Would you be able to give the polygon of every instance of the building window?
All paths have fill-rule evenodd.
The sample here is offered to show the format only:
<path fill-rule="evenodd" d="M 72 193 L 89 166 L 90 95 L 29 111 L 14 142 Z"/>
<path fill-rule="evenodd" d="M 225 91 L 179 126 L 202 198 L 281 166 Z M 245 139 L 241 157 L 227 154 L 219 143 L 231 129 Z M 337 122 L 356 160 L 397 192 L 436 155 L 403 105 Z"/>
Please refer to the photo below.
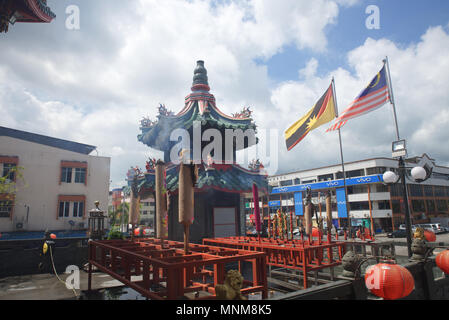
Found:
<path fill-rule="evenodd" d="M 142 213 L 143 215 L 147 215 L 148 213 L 148 211 L 143 211 Z"/>
<path fill-rule="evenodd" d="M 3 200 L 1 201 L 0 202 L 0 218 L 10 218 L 13 206 L 13 202 L 8 200 Z"/>
<path fill-rule="evenodd" d="M 369 203 L 366 201 L 362 201 L 360 202 L 351 202 L 349 203 L 350 207 L 350 210 L 355 210 L 353 211 L 362 210 L 369 210 Z"/>
<path fill-rule="evenodd" d="M 64 159 L 61 163 L 61 182 L 72 183 L 70 182 L 78 183 L 82 183 L 86 184 L 87 178 L 86 174 L 88 166 L 87 162 L 73 161 L 64 161 Z M 72 181 L 72 176 L 73 174 L 74 181 Z"/>
<path fill-rule="evenodd" d="M 363 185 L 354 185 L 356 186 L 351 186 L 347 187 L 348 190 L 348 194 L 356 194 L 367 193 L 367 186 Z"/>
<path fill-rule="evenodd" d="M 387 168 L 385 167 L 376 167 L 372 168 L 368 168 L 366 169 L 367 175 L 382 174 L 387 171 Z"/>
<path fill-rule="evenodd" d="M 425 208 L 424 201 L 422 200 L 412 200 L 412 207 L 414 212 L 425 212 Z"/>
<path fill-rule="evenodd" d="M 391 195 L 394 196 L 403 196 L 403 189 L 402 185 L 398 184 L 392 184 L 391 187 Z M 409 186 L 410 188 L 410 185 Z"/>
<path fill-rule="evenodd" d="M 66 201 L 61 201 L 59 204 L 59 217 L 69 217 L 69 214 L 70 202 Z"/>
<path fill-rule="evenodd" d="M 435 196 L 438 197 L 444 197 L 445 195 L 445 190 L 443 186 L 435 186 L 434 188 Z"/>
<path fill-rule="evenodd" d="M 382 201 L 378 201 L 378 206 L 379 210 L 389 210 L 390 208 L 390 202 L 388 200 L 384 200 Z"/>
<path fill-rule="evenodd" d="M 401 203 L 400 200 L 392 200 L 392 209 L 393 213 L 403 213 L 403 211 L 401 207 Z"/>
<path fill-rule="evenodd" d="M 73 217 L 83 217 L 84 213 L 84 202 L 73 202 Z"/>
<path fill-rule="evenodd" d="M 364 176 L 364 170 L 362 169 L 360 169 L 358 170 L 347 171 L 346 174 L 346 178 L 350 178 L 355 177 Z"/>
<path fill-rule="evenodd" d="M 301 184 L 300 183 L 300 178 L 295 178 L 294 180 L 294 184 L 297 185 Z"/>
<path fill-rule="evenodd" d="M 293 180 L 283 180 L 285 181 L 281 181 L 280 184 L 282 186 L 289 186 L 293 184 L 292 181 Z"/>
<path fill-rule="evenodd" d="M 433 195 L 433 186 L 428 185 L 424 185 L 424 192 L 425 196 L 428 196 L 432 197 Z"/>
<path fill-rule="evenodd" d="M 61 182 L 70 183 L 71 183 L 72 178 L 72 168 L 64 167 L 62 168 L 61 181 Z"/>
<path fill-rule="evenodd" d="M 314 180 L 304 180 L 303 179 L 302 184 L 309 184 L 317 182 L 316 181 L 316 179 L 312 179 Z"/>
<path fill-rule="evenodd" d="M 435 202 L 432 200 L 426 200 L 427 208 L 427 212 L 430 213 L 434 213 L 435 211 Z"/>
<path fill-rule="evenodd" d="M 436 200 L 437 204 L 437 208 L 438 212 L 441 212 L 446 213 L 448 210 L 447 202 L 444 200 Z"/>
<path fill-rule="evenodd" d="M 15 181 L 15 173 L 14 169 L 16 168 L 16 164 L 10 163 L 4 163 L 3 166 L 3 173 L 2 177 L 5 177 L 11 181 Z"/>
<path fill-rule="evenodd" d="M 389 192 L 388 187 L 387 185 L 379 184 L 377 184 L 375 189 L 377 193 L 378 192 Z"/>
<path fill-rule="evenodd" d="M 333 180 L 333 174 L 325 174 L 327 175 L 322 175 L 318 176 L 318 181 L 324 181 Z"/>
<path fill-rule="evenodd" d="M 423 196 L 423 190 L 421 185 L 414 184 L 410 184 L 409 186 L 408 184 L 410 195 L 413 196 Z"/>
<path fill-rule="evenodd" d="M 75 183 L 85 183 L 86 173 L 86 168 L 75 168 Z"/>

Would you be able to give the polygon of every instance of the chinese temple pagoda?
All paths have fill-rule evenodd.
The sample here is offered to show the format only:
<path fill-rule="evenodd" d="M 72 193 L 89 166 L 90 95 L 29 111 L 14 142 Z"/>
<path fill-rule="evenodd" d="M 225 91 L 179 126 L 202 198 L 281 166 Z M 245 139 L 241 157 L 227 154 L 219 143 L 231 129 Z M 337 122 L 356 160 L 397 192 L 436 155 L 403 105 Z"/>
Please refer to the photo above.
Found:
<path fill-rule="evenodd" d="M 179 142 L 170 140 L 171 133 L 176 129 L 185 129 L 193 138 L 195 127 L 200 124 L 201 133 L 210 128 L 218 130 L 224 140 L 225 130 L 244 131 L 248 130 L 254 132 L 254 137 L 246 136 L 240 144 L 232 140 L 232 159 L 235 159 L 236 151 L 244 149 L 257 143 L 255 132 L 256 126 L 251 117 L 251 111 L 245 107 L 242 112 L 230 116 L 225 114 L 218 109 L 215 102 L 215 98 L 209 91 L 207 72 L 202 61 L 198 61 L 194 73 L 192 91 L 185 99 L 185 106 L 177 115 L 169 111 L 162 104 L 159 108 L 159 113 L 155 122 L 145 117 L 141 122 L 141 133 L 137 139 L 150 147 L 164 152 L 165 170 L 165 189 L 168 193 L 168 238 L 172 240 L 181 241 L 183 236 L 183 227 L 178 221 L 178 194 L 179 166 L 169 159 L 172 148 Z M 235 160 L 230 161 L 229 156 L 225 159 L 225 143 L 224 141 L 221 159 L 213 148 L 206 161 L 195 161 L 198 165 L 198 177 L 195 188 L 194 209 L 194 220 L 190 230 L 190 240 L 196 242 L 206 237 L 218 237 L 239 235 L 244 233 L 245 218 L 243 198 L 242 194 L 251 192 L 253 183 L 257 185 L 261 193 L 266 193 L 268 186 L 265 172 L 259 161 L 253 161 L 248 169 L 237 164 Z M 145 197 L 154 193 L 155 185 L 155 160 L 150 160 L 147 164 L 145 173 L 139 173 L 134 181 L 140 195 Z M 193 154 L 193 139 L 190 139 L 190 159 L 194 159 Z M 209 142 L 201 141 L 201 154 Z M 130 187 L 132 179 L 128 179 Z"/>
<path fill-rule="evenodd" d="M 15 24 L 15 22 L 50 23 L 56 16 L 47 5 L 47 0 L 0 0 L 0 33 L 4 32 L 8 32 L 9 24 Z"/>

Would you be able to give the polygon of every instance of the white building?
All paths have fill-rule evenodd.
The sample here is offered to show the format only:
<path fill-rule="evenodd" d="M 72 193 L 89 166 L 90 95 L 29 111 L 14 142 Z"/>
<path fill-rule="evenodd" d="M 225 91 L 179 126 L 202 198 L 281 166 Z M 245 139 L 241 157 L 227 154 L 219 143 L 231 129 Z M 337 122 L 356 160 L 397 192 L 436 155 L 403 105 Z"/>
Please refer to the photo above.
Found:
<path fill-rule="evenodd" d="M 60 139 L 8 128 L 0 127 L 0 174 L 7 175 L 11 167 L 22 168 L 23 180 L 17 175 L 11 174 L 10 178 L 16 181 L 18 191 L 12 201 L 8 200 L 7 194 L 0 194 L 0 232 L 19 231 L 65 230 L 78 230 L 87 228 L 88 211 L 95 207 L 94 202 L 100 200 L 100 208 L 107 213 L 110 170 L 110 158 L 89 155 L 97 148 L 93 146 Z"/>
<path fill-rule="evenodd" d="M 148 196 L 147 198 L 141 199 L 140 200 L 140 218 L 139 223 L 142 224 L 147 225 L 154 228 L 155 222 L 154 224 L 155 214 L 155 201 L 153 196 Z"/>
<path fill-rule="evenodd" d="M 398 161 L 391 158 L 375 158 L 345 163 L 346 181 L 348 192 L 349 214 L 352 225 L 357 225 L 363 222 L 369 225 L 373 224 L 376 230 L 386 230 L 395 229 L 404 222 L 405 207 L 403 201 L 402 186 L 398 184 L 388 186 L 382 183 L 382 175 L 386 170 L 397 171 Z M 307 187 L 311 187 L 312 191 L 313 201 L 318 207 L 321 203 L 322 211 L 325 215 L 325 204 L 324 197 L 327 190 L 331 190 L 333 197 L 333 214 L 334 224 L 341 226 L 347 224 L 347 212 L 344 197 L 343 177 L 341 164 L 271 176 L 267 179 L 273 188 L 267 203 L 262 205 L 270 208 L 271 213 L 281 207 L 286 211 L 294 211 L 298 216 L 302 214 L 303 199 Z M 434 222 L 441 222 L 448 227 L 449 215 L 449 168 L 436 165 L 434 160 L 424 154 L 423 156 L 406 159 L 404 164 L 408 167 L 427 164 L 433 167 L 432 177 L 421 183 L 407 181 L 409 200 L 413 223 Z"/>

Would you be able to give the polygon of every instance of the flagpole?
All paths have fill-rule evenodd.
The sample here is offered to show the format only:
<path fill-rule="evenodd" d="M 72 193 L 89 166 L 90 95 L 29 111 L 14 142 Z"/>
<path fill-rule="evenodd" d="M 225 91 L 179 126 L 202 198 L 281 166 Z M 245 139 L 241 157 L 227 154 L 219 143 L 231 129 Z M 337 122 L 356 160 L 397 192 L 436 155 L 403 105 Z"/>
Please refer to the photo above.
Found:
<path fill-rule="evenodd" d="M 386 56 L 386 57 L 383 61 L 387 68 L 387 72 L 388 76 L 387 78 L 388 84 L 388 89 L 390 97 L 390 101 L 392 105 L 393 109 L 393 114 L 395 123 L 396 133 L 397 140 L 400 140 L 400 138 L 398 126 L 397 117 L 395 105 L 394 97 L 392 88 L 390 72 L 388 56 Z"/>
<path fill-rule="evenodd" d="M 343 174 L 343 178 L 345 193 L 345 198 L 348 220 L 350 235 L 352 235 L 351 227 L 350 209 L 348 201 L 347 189 L 346 182 L 346 177 L 345 172 L 343 155 L 342 142 L 340 128 L 338 128 L 339 139 L 341 162 Z M 338 118 L 338 107 L 336 97 L 334 78 L 332 78 L 332 85 L 334 101 L 334 106 L 335 110 L 336 118 Z"/>
<path fill-rule="evenodd" d="M 412 237 L 412 215 L 410 214 L 409 203 L 408 191 L 407 184 L 405 180 L 405 170 L 404 157 L 399 157 L 398 166 L 399 172 L 397 172 L 401 174 L 402 185 L 404 190 L 404 200 L 403 198 L 405 209 L 405 218 L 408 253 L 408 256 L 411 257 L 412 253 L 411 249 Z M 392 105 L 393 109 L 393 113 L 396 129 L 396 134 L 397 140 L 400 140 L 396 111 L 395 104 L 392 87 L 390 73 L 388 55 L 383 61 L 386 64 L 387 68 L 388 77 L 387 77 L 389 93 L 391 98 L 390 101 Z M 392 210 L 392 226 L 394 231 L 394 214 Z"/>

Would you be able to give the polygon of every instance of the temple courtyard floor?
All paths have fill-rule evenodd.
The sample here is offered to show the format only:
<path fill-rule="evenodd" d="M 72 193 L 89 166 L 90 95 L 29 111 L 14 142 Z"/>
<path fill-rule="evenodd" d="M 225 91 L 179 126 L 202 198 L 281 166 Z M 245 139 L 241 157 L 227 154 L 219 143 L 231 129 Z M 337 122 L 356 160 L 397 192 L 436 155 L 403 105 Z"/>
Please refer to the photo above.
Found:
<path fill-rule="evenodd" d="M 66 287 L 65 282 L 69 274 L 59 273 L 60 280 L 52 273 L 15 276 L 11 277 L 0 278 L 0 300 L 69 300 L 82 298 L 86 299 L 84 292 L 88 287 L 88 273 L 81 269 L 79 273 L 80 277 L 79 289 L 76 289 L 76 297 L 74 291 Z M 120 282 L 108 275 L 100 272 L 94 272 L 92 275 L 92 288 L 94 293 L 87 299 L 108 300 L 116 299 L 121 300 L 141 300 L 145 298 L 135 291 L 126 287 Z M 399 244 L 395 246 L 396 256 L 403 258 L 400 260 L 407 260 L 407 250 L 405 238 L 397 238 L 393 239 L 381 234 L 376 236 L 376 242 L 393 241 Z M 447 246 L 449 243 L 449 233 L 437 235 L 436 243 L 443 243 Z M 433 253 L 437 253 L 444 249 L 437 248 Z"/>

